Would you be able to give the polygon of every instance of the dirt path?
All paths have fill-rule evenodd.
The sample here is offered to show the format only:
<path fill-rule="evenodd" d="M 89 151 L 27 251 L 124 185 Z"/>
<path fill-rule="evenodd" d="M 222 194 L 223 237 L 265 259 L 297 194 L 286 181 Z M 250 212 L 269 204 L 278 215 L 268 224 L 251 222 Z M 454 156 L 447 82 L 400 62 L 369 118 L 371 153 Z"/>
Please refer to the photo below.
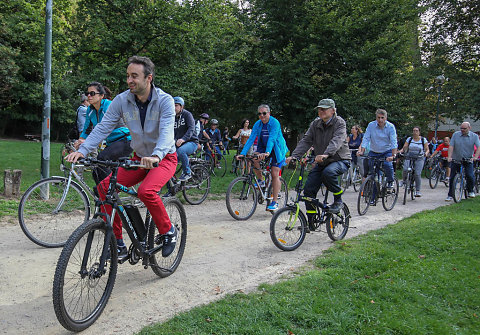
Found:
<path fill-rule="evenodd" d="M 271 241 L 268 230 L 271 214 L 264 211 L 264 206 L 257 207 L 257 211 L 249 221 L 239 222 L 231 218 L 226 209 L 224 201 L 208 201 L 200 206 L 186 206 L 188 221 L 188 235 L 186 251 L 181 265 L 173 275 L 164 279 L 157 278 L 150 269 L 145 270 L 139 265 L 132 266 L 127 263 L 120 266 L 112 295 L 104 312 L 94 325 L 87 329 L 83 334 L 132 334 L 148 324 L 167 320 L 177 313 L 220 298 L 226 294 L 238 291 L 248 292 L 254 289 L 261 283 L 274 281 L 300 267 L 333 244 L 324 232 L 308 234 L 302 246 L 294 252 L 283 252 L 276 248 Z M 10 220 L 4 219 L 0 225 L 0 282 L 2 286 L 0 293 L 0 333 L 11 334 L 68 334 L 57 321 L 53 309 L 51 296 L 53 276 L 60 249 L 44 249 L 33 244 L 24 236 L 20 228 Z M 391 212 L 385 212 L 382 206 L 371 207 L 366 216 L 358 217 L 356 210 L 356 194 L 351 188 L 347 191 L 344 199 L 353 214 L 347 238 L 386 226 L 414 213 L 426 209 L 432 209 L 445 204 L 446 188 L 440 184 L 436 190 L 429 190 L 428 181 L 423 180 L 423 197 L 403 206 L 399 201 Z"/>

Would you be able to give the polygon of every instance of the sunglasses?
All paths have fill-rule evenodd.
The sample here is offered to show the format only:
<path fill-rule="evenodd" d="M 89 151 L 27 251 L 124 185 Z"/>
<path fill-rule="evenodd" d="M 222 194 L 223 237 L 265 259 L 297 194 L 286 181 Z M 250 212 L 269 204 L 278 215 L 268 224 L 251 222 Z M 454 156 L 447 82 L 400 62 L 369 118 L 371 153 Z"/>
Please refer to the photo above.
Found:
<path fill-rule="evenodd" d="M 267 112 L 259 112 L 258 115 L 260 116 L 261 115 L 266 116 L 267 114 Z"/>
<path fill-rule="evenodd" d="M 88 96 L 92 96 L 92 97 L 98 94 L 99 95 L 101 95 L 101 93 L 93 91 L 89 91 L 91 92 L 86 92 L 87 97 Z"/>

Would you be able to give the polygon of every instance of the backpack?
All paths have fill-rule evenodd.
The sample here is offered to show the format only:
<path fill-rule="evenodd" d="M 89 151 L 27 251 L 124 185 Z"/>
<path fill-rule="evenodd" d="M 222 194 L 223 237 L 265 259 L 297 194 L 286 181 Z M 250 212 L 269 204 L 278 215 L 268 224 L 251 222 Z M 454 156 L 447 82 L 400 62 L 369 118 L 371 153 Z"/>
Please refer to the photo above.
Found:
<path fill-rule="evenodd" d="M 422 152 L 424 152 L 424 145 L 426 142 L 426 141 L 425 137 L 421 136 L 422 144 Z M 409 147 L 408 147 L 406 152 L 410 151 L 409 150 L 410 145 L 413 140 L 413 138 L 414 137 L 410 136 L 408 142 Z"/>

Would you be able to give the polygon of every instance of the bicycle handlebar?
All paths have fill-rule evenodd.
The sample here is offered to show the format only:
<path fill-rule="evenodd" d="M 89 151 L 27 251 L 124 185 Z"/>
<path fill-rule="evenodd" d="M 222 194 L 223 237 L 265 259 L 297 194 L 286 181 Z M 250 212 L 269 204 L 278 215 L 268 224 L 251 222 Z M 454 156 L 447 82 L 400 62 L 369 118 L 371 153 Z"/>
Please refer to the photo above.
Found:
<path fill-rule="evenodd" d="M 129 159 L 122 159 L 122 158 L 117 161 L 107 160 L 100 160 L 92 158 L 84 158 L 86 159 L 82 159 L 78 160 L 78 162 L 83 163 L 85 166 L 96 165 L 107 167 L 117 168 L 120 167 L 127 169 L 147 168 L 146 167 L 146 166 L 142 164 L 141 165 L 138 161 L 134 161 Z M 158 163 L 154 163 L 153 165 L 154 167 L 158 167 Z"/>

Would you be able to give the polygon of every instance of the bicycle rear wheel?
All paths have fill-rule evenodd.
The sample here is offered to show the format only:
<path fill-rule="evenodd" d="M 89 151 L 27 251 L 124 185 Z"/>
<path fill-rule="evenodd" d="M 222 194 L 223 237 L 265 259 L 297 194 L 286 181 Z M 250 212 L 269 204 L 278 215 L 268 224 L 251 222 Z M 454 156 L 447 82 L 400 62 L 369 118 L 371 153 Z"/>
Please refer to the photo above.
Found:
<path fill-rule="evenodd" d="M 367 177 L 364 181 L 360 187 L 360 188 L 357 201 L 357 212 L 361 215 L 365 215 L 372 201 L 374 201 L 374 194 L 375 182 L 373 178 L 374 177 Z"/>
<path fill-rule="evenodd" d="M 307 225 L 307 221 L 304 213 L 300 210 L 295 206 L 287 206 L 276 211 L 271 220 L 270 225 L 270 236 L 275 246 L 284 251 L 291 251 L 297 249 L 303 242 L 306 235 Z"/>
<path fill-rule="evenodd" d="M 349 210 L 346 204 L 344 204 L 340 212 L 335 214 L 331 213 L 327 213 L 326 226 L 327 234 L 331 240 L 335 241 L 343 239 L 346 235 L 348 231 L 349 226 L 350 214 Z"/>
<path fill-rule="evenodd" d="M 76 182 L 71 181 L 69 188 L 67 190 L 67 185 L 68 179 L 61 177 L 52 177 L 38 181 L 33 184 L 25 193 L 22 197 L 19 205 L 18 214 L 20 227 L 28 238 L 33 242 L 41 246 L 49 248 L 58 247 L 62 247 L 75 229 L 89 218 L 90 212 L 90 203 L 88 197 L 83 189 Z"/>
<path fill-rule="evenodd" d="M 172 224 L 177 230 L 177 240 L 174 251 L 167 257 L 162 257 L 160 252 L 156 253 L 149 258 L 149 264 L 156 275 L 163 278 L 171 275 L 178 268 L 183 256 L 185 248 L 187 235 L 187 223 L 186 214 L 183 205 L 174 196 L 163 200 L 165 208 Z M 151 218 L 145 223 L 148 224 L 148 249 L 152 249 L 158 244 L 163 243 L 162 239 L 154 237 L 158 234 L 156 225 Z"/>
<path fill-rule="evenodd" d="M 196 164 L 191 167 L 191 178 L 185 182 L 182 192 L 185 199 L 189 204 L 196 205 L 200 204 L 207 198 L 210 188 L 210 175 L 206 167 L 201 164 Z"/>
<path fill-rule="evenodd" d="M 94 219 L 86 222 L 76 229 L 65 244 L 57 264 L 53 284 L 53 303 L 56 316 L 63 327 L 71 331 L 81 331 L 89 327 L 96 321 L 103 311 L 113 290 L 118 266 L 116 241 L 113 235 L 110 240 L 107 258 L 103 272 L 99 271 L 101 257 L 107 233 L 107 226 L 102 219 Z"/>
<path fill-rule="evenodd" d="M 278 195 L 278 202 L 279 208 L 285 207 L 288 201 L 288 189 L 286 181 L 281 177 L 280 178 L 281 186 Z M 270 205 L 270 204 L 273 199 L 273 188 L 271 182 L 270 183 L 266 194 L 267 196 L 267 206 Z"/>
<path fill-rule="evenodd" d="M 395 176 L 394 178 L 392 191 L 391 189 L 390 191 L 386 189 L 386 185 L 382 185 L 382 204 L 385 210 L 389 211 L 393 209 L 397 201 L 398 197 L 399 185 L 398 181 Z"/>
<path fill-rule="evenodd" d="M 234 219 L 239 220 L 246 220 L 250 218 L 254 213 L 256 209 L 257 205 L 257 198 L 258 196 L 253 185 L 250 181 L 249 177 L 238 177 L 232 181 L 229 186 L 226 193 L 226 203 L 227 209 L 230 214 Z"/>

